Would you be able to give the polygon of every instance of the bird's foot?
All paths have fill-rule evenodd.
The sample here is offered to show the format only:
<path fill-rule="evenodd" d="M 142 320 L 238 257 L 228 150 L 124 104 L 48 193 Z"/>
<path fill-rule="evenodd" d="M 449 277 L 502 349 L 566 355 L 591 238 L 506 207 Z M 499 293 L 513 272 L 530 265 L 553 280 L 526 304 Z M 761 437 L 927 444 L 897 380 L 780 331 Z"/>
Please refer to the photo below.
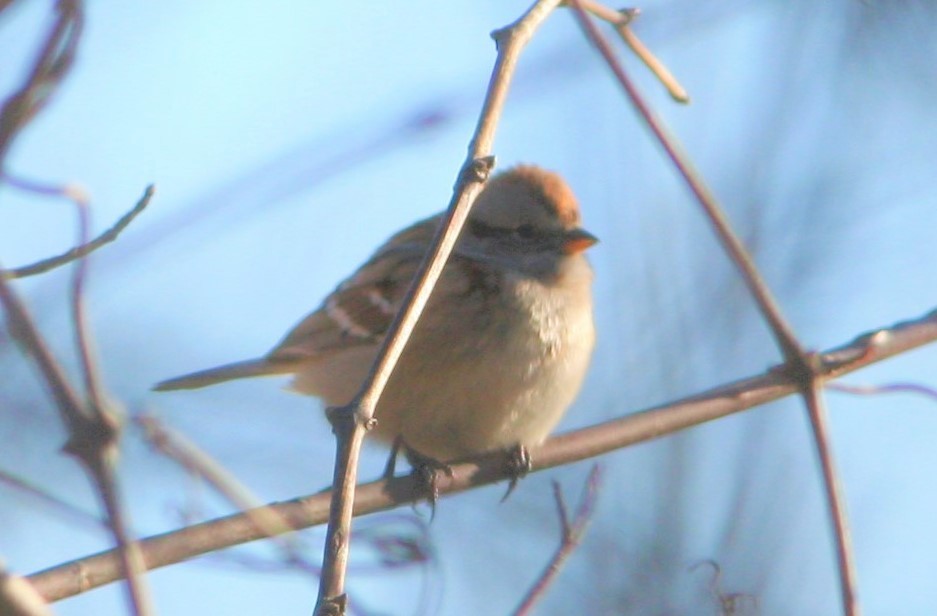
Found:
<path fill-rule="evenodd" d="M 507 490 L 501 500 L 503 503 L 508 498 L 515 488 L 519 480 L 525 477 L 530 471 L 532 467 L 531 458 L 528 450 L 524 445 L 519 444 L 509 449 L 506 461 L 506 471 L 509 477 L 509 484 Z"/>
<path fill-rule="evenodd" d="M 435 516 L 436 505 L 439 495 L 439 484 L 440 472 L 450 477 L 454 476 L 451 466 L 434 458 L 427 456 L 404 444 L 406 457 L 413 469 L 414 474 L 422 484 L 426 492 L 428 501 L 431 507 L 431 521 Z"/>

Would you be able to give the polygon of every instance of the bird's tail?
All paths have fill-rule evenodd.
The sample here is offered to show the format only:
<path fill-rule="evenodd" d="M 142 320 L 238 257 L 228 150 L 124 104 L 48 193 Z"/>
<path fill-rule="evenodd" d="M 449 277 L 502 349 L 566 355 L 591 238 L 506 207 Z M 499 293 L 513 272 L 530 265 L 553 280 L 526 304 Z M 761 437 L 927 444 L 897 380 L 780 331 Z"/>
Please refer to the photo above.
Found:
<path fill-rule="evenodd" d="M 187 389 L 196 389 L 232 380 L 250 377 L 290 373 L 295 372 L 297 366 L 295 361 L 272 361 L 266 358 L 258 358 L 229 364 L 165 380 L 156 384 L 152 389 L 156 391 L 167 391 Z"/>

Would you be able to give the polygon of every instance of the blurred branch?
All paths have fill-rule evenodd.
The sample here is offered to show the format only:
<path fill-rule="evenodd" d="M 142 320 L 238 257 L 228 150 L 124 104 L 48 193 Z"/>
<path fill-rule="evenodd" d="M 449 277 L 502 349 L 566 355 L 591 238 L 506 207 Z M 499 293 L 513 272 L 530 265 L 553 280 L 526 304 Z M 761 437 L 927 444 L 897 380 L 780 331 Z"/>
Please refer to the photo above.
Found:
<path fill-rule="evenodd" d="M 4 484 L 10 488 L 36 499 L 57 513 L 89 527 L 93 526 L 98 530 L 107 528 L 106 523 L 96 516 L 83 510 L 68 502 L 57 497 L 43 489 L 23 479 L 4 470 L 0 469 L 0 484 Z"/>
<path fill-rule="evenodd" d="M 81 6 L 79 0 L 58 0 L 55 7 L 57 17 L 23 86 L 5 101 L 0 109 L 0 163 L 4 160 L 16 135 L 48 102 L 73 64 L 83 24 Z M 0 172 L 5 168 L 0 164 Z"/>
<path fill-rule="evenodd" d="M 78 460 L 91 477 L 103 506 L 116 543 L 123 573 L 126 578 L 130 603 L 135 614 L 142 615 L 151 613 L 150 602 L 140 574 L 144 569 L 138 545 L 130 538 L 115 479 L 114 465 L 117 454 L 118 421 L 107 410 L 99 389 L 84 320 L 82 293 L 84 277 L 84 260 L 77 260 L 72 287 L 72 305 L 77 345 L 86 387 L 86 399 L 82 400 L 74 390 L 40 334 L 27 310 L 4 276 L 0 276 L 0 303 L 4 308 L 11 335 L 37 365 L 52 395 L 69 435 L 64 450 Z M 0 171 L 14 139 L 21 129 L 47 104 L 73 64 L 83 24 L 83 8 L 79 0 L 61 0 L 55 4 L 56 19 L 24 84 L 7 99 L 0 110 Z M 73 191 L 68 195 L 77 206 L 79 217 L 79 246 L 86 242 L 89 227 L 86 201 Z"/>
<path fill-rule="evenodd" d="M 346 598 L 344 591 L 360 448 L 365 434 L 375 423 L 373 415 L 382 393 L 464 225 L 474 201 L 480 191 L 494 163 L 491 153 L 495 132 L 519 56 L 534 32 L 558 5 L 561 0 L 539 0 L 514 23 L 493 33 L 497 49 L 497 55 L 476 128 L 468 147 L 468 154 L 457 178 L 452 199 L 427 253 L 420 265 L 401 308 L 391 325 L 362 388 L 351 403 L 343 407 L 330 409 L 328 414 L 337 442 L 331 509 L 325 542 L 323 568 L 315 614 L 322 616 L 345 613 Z"/>
<path fill-rule="evenodd" d="M 804 352 L 782 314 L 776 301 L 762 279 L 745 247 L 732 230 L 728 220 L 717 200 L 680 148 L 675 138 L 666 129 L 630 79 L 609 45 L 577 0 L 566 0 L 572 8 L 586 36 L 594 45 L 607 64 L 641 118 L 652 133 L 705 212 L 713 227 L 722 246 L 738 269 L 747 287 L 772 330 L 785 359 L 792 363 L 803 363 Z"/>
<path fill-rule="evenodd" d="M 706 566 L 712 568 L 712 574 L 707 584 L 711 596 L 718 606 L 720 615 L 727 616 L 738 616 L 742 614 L 741 610 L 746 606 L 751 606 L 753 614 L 758 614 L 758 602 L 756 597 L 746 593 L 730 592 L 723 590 L 721 582 L 722 572 L 720 565 L 714 560 L 709 559 L 697 563 L 690 567 L 691 572 Z"/>
<path fill-rule="evenodd" d="M 52 616 L 52 611 L 33 586 L 21 577 L 8 572 L 0 560 L 0 616 Z"/>
<path fill-rule="evenodd" d="M 734 382 L 672 403 L 629 414 L 621 418 L 550 438 L 545 444 L 531 450 L 532 470 L 537 471 L 575 462 L 635 444 L 649 441 L 697 425 L 799 393 L 800 385 L 781 365 L 763 374 Z M 861 335 L 852 341 L 818 355 L 819 376 L 824 380 L 838 377 L 937 340 L 937 314 L 936 310 L 919 318 Z M 237 514 L 144 539 L 141 543 L 149 568 L 156 568 L 264 537 L 245 514 Z M 28 577 L 47 601 L 62 599 L 120 579 L 120 566 L 112 550 L 56 566 Z M 424 484 L 412 475 L 368 483 L 358 487 L 354 505 L 354 515 L 363 515 L 418 501 L 425 496 Z M 450 494 L 509 479 L 503 454 L 489 454 L 473 461 L 452 466 L 452 476 L 443 477 L 439 487 L 441 494 Z M 294 528 L 304 528 L 327 521 L 331 493 L 324 492 L 270 505 Z"/>
<path fill-rule="evenodd" d="M 303 557 L 301 548 L 294 539 L 282 536 L 297 531 L 272 508 L 266 506 L 220 464 L 179 433 L 164 426 L 156 417 L 141 414 L 134 419 L 143 430 L 146 440 L 157 450 L 188 470 L 203 478 L 227 500 L 246 514 L 261 533 L 275 542 L 284 556 L 284 565 L 300 569 L 318 577 L 321 573 L 321 569 Z"/>
<path fill-rule="evenodd" d="M 543 597 L 550 586 L 555 580 L 566 560 L 579 546 L 593 514 L 601 483 L 601 466 L 594 464 L 590 472 L 583 490 L 583 494 L 574 519 L 570 521 L 568 512 L 559 483 L 554 480 L 552 484 L 559 517 L 561 534 L 558 548 L 539 578 L 514 612 L 515 616 L 529 615 L 534 607 Z"/>
<path fill-rule="evenodd" d="M 568 0 L 586 36 L 601 55 L 625 92 L 629 100 L 662 147 L 706 214 L 723 248 L 736 266 L 743 280 L 772 331 L 785 360 L 784 368 L 798 384 L 809 415 L 821 466 L 825 494 L 834 529 L 841 594 L 845 613 L 854 616 L 860 613 L 854 555 L 851 544 L 844 497 L 837 471 L 828 432 L 825 408 L 820 399 L 820 378 L 816 355 L 805 350 L 796 337 L 770 290 L 762 279 L 745 247 L 735 234 L 715 197 L 695 170 L 688 157 L 683 154 L 676 140 L 658 119 L 626 73 L 611 48 L 578 0 Z"/>
<path fill-rule="evenodd" d="M 143 195 L 131 210 L 126 213 L 109 228 L 92 240 L 81 244 L 65 252 L 50 258 L 43 259 L 32 264 L 0 271 L 0 275 L 8 279 L 16 279 L 41 274 L 81 258 L 87 255 L 108 243 L 113 242 L 120 234 L 149 204 L 155 190 L 154 185 L 149 185 L 145 190 Z M 35 188 L 31 185 L 25 184 L 19 180 L 13 180 L 7 175 L 6 180 L 15 186 Z M 64 196 L 69 196 L 69 193 L 60 193 Z"/>

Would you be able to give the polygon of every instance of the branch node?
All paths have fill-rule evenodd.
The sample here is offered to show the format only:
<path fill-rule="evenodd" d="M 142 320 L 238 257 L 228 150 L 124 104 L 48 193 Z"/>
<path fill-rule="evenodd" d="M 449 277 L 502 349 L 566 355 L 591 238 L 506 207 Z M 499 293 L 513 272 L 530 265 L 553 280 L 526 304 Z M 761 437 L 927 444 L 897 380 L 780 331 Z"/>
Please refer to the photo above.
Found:
<path fill-rule="evenodd" d="M 615 25 L 622 26 L 629 26 L 635 19 L 641 15 L 641 10 L 636 7 L 629 7 L 617 10 L 620 16 L 620 21 Z"/>
<path fill-rule="evenodd" d="M 344 593 L 337 596 L 322 599 L 318 604 L 315 611 L 315 616 L 342 616 L 346 613 L 347 599 L 347 594 Z"/>
<path fill-rule="evenodd" d="M 463 167 L 458 176 L 456 188 L 457 190 L 471 183 L 485 183 L 495 165 L 495 156 L 489 155 L 472 159 Z"/>
<path fill-rule="evenodd" d="M 491 31 L 490 36 L 495 43 L 497 52 L 502 51 L 502 46 L 510 37 L 513 27 L 514 26 L 508 26 Z"/>
<path fill-rule="evenodd" d="M 119 421 L 110 413 L 102 412 L 91 418 L 82 419 L 74 422 L 71 426 L 70 435 L 63 447 L 62 451 L 79 459 L 88 462 L 101 455 L 105 455 L 111 448 L 115 446 L 120 429 Z"/>
<path fill-rule="evenodd" d="M 347 405 L 335 407 L 328 407 L 325 412 L 326 416 L 332 427 L 333 433 L 347 438 L 359 423 L 366 430 L 371 430 L 376 426 L 378 420 L 372 417 L 365 418 L 360 412 L 360 405 L 354 402 Z"/>

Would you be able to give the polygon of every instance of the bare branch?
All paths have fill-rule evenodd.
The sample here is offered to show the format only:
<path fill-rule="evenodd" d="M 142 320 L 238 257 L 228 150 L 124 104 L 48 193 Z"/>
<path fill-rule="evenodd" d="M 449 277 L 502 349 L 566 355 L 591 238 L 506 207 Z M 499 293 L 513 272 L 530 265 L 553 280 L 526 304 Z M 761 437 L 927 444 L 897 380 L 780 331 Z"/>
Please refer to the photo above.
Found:
<path fill-rule="evenodd" d="M 738 269 L 745 283 L 772 330 L 785 359 L 794 364 L 803 364 L 803 351 L 770 291 L 762 280 L 744 246 L 731 229 L 728 220 L 714 196 L 682 151 L 676 140 L 667 130 L 638 91 L 607 42 L 586 13 L 578 0 L 568 0 L 586 36 L 593 44 L 606 62 L 641 118 L 651 131 L 705 212 L 713 227 L 720 242 Z"/>
<path fill-rule="evenodd" d="M 20 576 L 8 573 L 0 560 L 0 613 L 4 616 L 52 616 L 52 611 L 30 583 Z"/>
<path fill-rule="evenodd" d="M 679 401 L 627 415 L 621 418 L 551 438 L 542 446 L 532 449 L 532 470 L 538 471 L 585 459 L 638 443 L 645 442 L 800 392 L 800 385 L 779 365 L 764 374 L 734 382 Z M 917 319 L 865 334 L 848 343 L 819 355 L 820 377 L 826 379 L 840 376 L 937 340 L 937 314 L 936 310 Z M 247 516 L 238 514 L 148 538 L 141 542 L 147 565 L 151 569 L 168 565 L 216 550 L 263 538 Z M 112 550 L 38 572 L 29 578 L 46 600 L 53 601 L 74 595 L 119 579 L 122 573 Z M 353 513 L 360 515 L 390 509 L 402 504 L 415 502 L 424 496 L 424 488 L 419 480 L 409 475 L 365 484 L 357 488 Z M 439 486 L 441 494 L 450 494 L 508 479 L 504 455 L 491 454 L 472 461 L 452 466 L 452 476 L 446 476 Z M 319 493 L 270 505 L 294 528 L 303 528 L 324 523 L 328 518 L 331 493 Z"/>
<path fill-rule="evenodd" d="M 272 508 L 266 506 L 220 464 L 179 433 L 166 427 L 155 416 L 141 415 L 135 418 L 136 423 L 143 429 L 146 439 L 159 451 L 185 468 L 203 478 L 222 496 L 245 513 L 262 534 L 272 539 L 282 551 L 288 566 L 297 567 L 316 576 L 321 575 L 321 569 L 303 557 L 301 548 L 293 538 L 282 536 L 297 531 Z"/>
<path fill-rule="evenodd" d="M 107 527 L 105 522 L 96 516 L 83 510 L 64 500 L 59 498 L 42 488 L 0 468 L 0 484 L 4 484 L 8 487 L 37 500 L 63 517 L 67 517 L 74 521 L 97 531 Z"/>
<path fill-rule="evenodd" d="M 138 544 L 130 539 L 114 476 L 114 463 L 117 453 L 117 421 L 105 408 L 105 403 L 100 393 L 85 326 L 82 299 L 84 272 L 83 260 L 78 260 L 72 286 L 72 304 L 78 350 L 81 358 L 88 400 L 82 400 L 74 390 L 35 326 L 30 315 L 4 276 L 0 275 L 0 302 L 4 309 L 11 334 L 37 365 L 52 395 L 69 435 L 64 450 L 79 460 L 91 477 L 106 513 L 116 543 L 127 585 L 130 603 L 136 615 L 150 614 L 150 602 L 139 574 L 144 570 Z M 5 101 L 0 112 L 0 173 L 4 168 L 3 162 L 15 137 L 23 126 L 44 107 L 72 66 L 83 25 L 83 8 L 79 0 L 59 0 L 56 4 L 57 18 L 25 83 Z M 87 205 L 81 198 L 74 200 L 79 212 L 79 245 L 85 243 L 88 228 Z"/>
<path fill-rule="evenodd" d="M 515 611 L 515 616 L 523 616 L 529 614 L 533 608 L 542 598 L 559 573 L 564 563 L 580 544 L 593 514 L 601 482 L 601 466 L 594 464 L 587 479 L 575 518 L 570 521 L 566 505 L 558 482 L 553 482 L 554 495 L 560 520 L 561 534 L 558 548 L 540 576 Z"/>
<path fill-rule="evenodd" d="M 852 615 L 859 615 L 854 559 L 850 544 L 847 520 L 843 505 L 842 489 L 835 469 L 826 427 L 825 411 L 819 401 L 819 367 L 815 365 L 816 356 L 805 351 L 782 314 L 779 306 L 758 272 L 753 261 L 742 243 L 733 232 L 724 213 L 713 195 L 679 148 L 676 139 L 667 132 L 663 124 L 654 114 L 626 73 L 606 41 L 581 5 L 579 0 L 569 0 L 583 31 L 602 56 L 626 93 L 628 98 L 657 139 L 707 215 L 723 248 L 736 266 L 760 310 L 771 329 L 785 359 L 785 368 L 799 385 L 810 417 L 818 450 L 829 508 L 836 537 L 841 592 L 845 613 Z"/>
<path fill-rule="evenodd" d="M 873 385 L 853 385 L 841 383 L 829 383 L 826 387 L 833 391 L 858 395 L 870 395 L 900 393 L 909 393 L 921 395 L 937 401 L 937 389 L 916 383 L 891 383 L 877 386 Z"/>
<path fill-rule="evenodd" d="M 334 494 L 324 548 L 323 571 L 315 613 L 321 615 L 343 614 L 345 610 L 344 588 L 360 448 L 365 432 L 374 425 L 374 411 L 395 366 L 415 326 L 469 214 L 471 206 L 481 189 L 494 162 L 490 155 L 495 131 L 519 55 L 537 28 L 556 7 L 560 0 L 538 0 L 523 16 L 510 26 L 494 33 L 498 53 L 478 123 L 468 149 L 468 155 L 457 179 L 454 194 L 443 220 L 417 273 L 404 302 L 382 343 L 378 356 L 359 393 L 350 405 L 330 411 L 329 415 L 337 441 L 336 460 L 333 483 Z"/>
<path fill-rule="evenodd" d="M 708 582 L 708 589 L 712 598 L 716 603 L 719 609 L 719 613 L 724 616 L 739 616 L 746 606 L 750 606 L 756 615 L 758 611 L 758 602 L 756 597 L 747 593 L 729 592 L 724 591 L 721 584 L 722 572 L 720 565 L 714 560 L 708 559 L 697 563 L 690 567 L 691 572 L 706 566 L 712 568 L 712 574 Z"/>
<path fill-rule="evenodd" d="M 609 8 L 595 0 L 579 0 L 579 4 L 585 9 L 597 17 L 610 23 L 635 55 L 649 69 L 665 88 L 670 96 L 677 102 L 687 104 L 691 101 L 687 92 L 669 70 L 664 63 L 657 59 L 630 28 L 630 24 L 637 18 L 640 13 L 638 9 L 633 8 L 617 10 Z"/>
<path fill-rule="evenodd" d="M 152 197 L 155 193 L 155 187 L 151 184 L 145 190 L 142 196 L 131 210 L 126 213 L 109 228 L 89 242 L 81 244 L 61 254 L 35 262 L 31 264 L 0 271 L 0 275 L 8 279 L 16 279 L 44 273 L 74 261 L 91 253 L 104 245 L 114 241 L 149 204 Z M 19 180 L 13 181 L 7 176 L 7 181 L 16 186 L 23 186 Z"/>
<path fill-rule="evenodd" d="M 4 168 L 2 163 L 16 135 L 47 103 L 69 71 L 73 64 L 83 24 L 81 3 L 77 0 L 59 0 L 56 4 L 57 17 L 23 86 L 5 101 L 0 109 L 0 172 Z"/>
<path fill-rule="evenodd" d="M 859 614 L 857 577 L 843 489 L 835 465 L 828 425 L 828 416 L 819 390 L 820 384 L 815 380 L 813 386 L 801 393 L 805 398 L 812 427 L 812 431 L 823 475 L 826 500 L 835 530 L 837 561 L 840 574 L 843 606 L 847 614 Z"/>

